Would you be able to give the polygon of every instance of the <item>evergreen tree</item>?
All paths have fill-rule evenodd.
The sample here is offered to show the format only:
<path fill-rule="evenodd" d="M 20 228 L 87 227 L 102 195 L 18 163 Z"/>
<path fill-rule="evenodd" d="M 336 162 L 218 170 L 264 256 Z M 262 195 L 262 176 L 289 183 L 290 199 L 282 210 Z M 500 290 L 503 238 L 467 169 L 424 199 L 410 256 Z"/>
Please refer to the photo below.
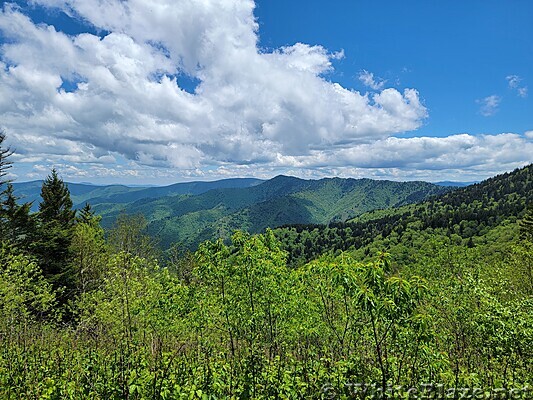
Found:
<path fill-rule="evenodd" d="M 530 204 L 523 219 L 519 221 L 520 231 L 520 238 L 524 240 L 533 240 L 533 204 Z"/>
<path fill-rule="evenodd" d="M 44 181 L 41 190 L 42 201 L 39 205 L 38 219 L 39 225 L 39 237 L 35 244 L 35 252 L 39 259 L 44 276 L 57 288 L 65 287 L 68 291 L 60 297 L 61 301 L 70 296 L 70 291 L 73 286 L 73 274 L 70 268 L 70 248 L 75 220 L 75 212 L 72 208 L 72 202 L 69 191 L 62 179 L 58 175 L 54 168 L 51 173 Z"/>
<path fill-rule="evenodd" d="M 9 182 L 5 191 L 5 199 L 0 210 L 0 223 L 3 227 L 3 237 L 9 240 L 10 243 L 22 249 L 27 249 L 35 231 L 35 221 L 33 217 L 30 213 L 32 203 L 24 203 L 22 206 L 17 203 L 18 198 L 14 194 L 14 189 L 12 184 Z"/>
<path fill-rule="evenodd" d="M 69 191 L 63 180 L 59 178 L 55 167 L 43 183 L 41 194 L 42 201 L 39 206 L 39 216 L 42 221 L 46 223 L 51 221 L 58 223 L 62 228 L 66 229 L 71 228 L 75 221 L 75 211 L 71 209 L 73 205 Z"/>
<path fill-rule="evenodd" d="M 94 211 L 89 203 L 85 203 L 84 207 L 80 210 L 79 209 L 79 214 L 77 218 L 76 219 L 78 223 L 91 223 L 94 221 L 95 215 Z"/>
<path fill-rule="evenodd" d="M 5 206 L 6 189 L 4 189 L 4 185 L 10 181 L 4 178 L 7 174 L 7 170 L 11 167 L 11 162 L 7 159 L 12 153 L 10 148 L 4 146 L 4 142 L 6 137 L 5 133 L 0 129 L 0 242 L 4 241 L 7 237 L 6 236 L 7 227 L 6 223 Z"/>

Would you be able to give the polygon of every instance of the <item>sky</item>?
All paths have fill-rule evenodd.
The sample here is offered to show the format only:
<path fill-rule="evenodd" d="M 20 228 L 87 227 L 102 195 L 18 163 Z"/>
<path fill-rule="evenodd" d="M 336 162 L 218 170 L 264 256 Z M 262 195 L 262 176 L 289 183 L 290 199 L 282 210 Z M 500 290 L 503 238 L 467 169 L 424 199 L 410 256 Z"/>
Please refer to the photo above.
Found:
<path fill-rule="evenodd" d="M 440 181 L 477 181 L 533 162 L 533 4 L 530 0 L 450 0 L 446 1 L 302 0 L 19 0 L 0 2 L 0 127 L 5 131 L 8 143 L 15 152 L 10 177 L 19 181 L 42 179 L 55 167 L 66 181 L 95 183 L 156 184 L 241 177 L 269 178 L 283 173 L 304 178 L 340 177 Z"/>

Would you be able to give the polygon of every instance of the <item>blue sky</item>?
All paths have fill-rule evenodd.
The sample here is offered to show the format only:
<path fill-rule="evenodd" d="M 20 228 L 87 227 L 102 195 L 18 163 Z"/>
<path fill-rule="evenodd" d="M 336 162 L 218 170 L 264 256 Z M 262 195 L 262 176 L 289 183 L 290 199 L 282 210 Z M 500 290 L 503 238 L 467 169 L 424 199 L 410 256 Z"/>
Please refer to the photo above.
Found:
<path fill-rule="evenodd" d="M 336 1 L 228 0 L 140 1 L 38 0 L 3 2 L 0 17 L 0 122 L 16 152 L 12 177 L 21 181 L 42 178 L 55 166 L 66 180 L 102 183 L 139 183 L 162 184 L 190 180 L 208 180 L 239 176 L 267 178 L 281 173 L 312 178 L 334 176 L 405 180 L 477 180 L 533 162 L 533 106 L 531 88 L 533 84 L 533 3 L 529 1 Z"/>
<path fill-rule="evenodd" d="M 343 49 L 346 57 L 335 64 L 335 72 L 327 77 L 347 87 L 365 90 L 357 76 L 363 68 L 386 80 L 395 87 L 414 87 L 419 91 L 429 112 L 429 117 L 421 128 L 411 135 L 443 136 L 463 132 L 496 133 L 509 131 L 522 132 L 531 129 L 533 105 L 531 96 L 522 99 L 508 86 L 507 76 L 516 75 L 522 78 L 521 87 L 533 82 L 533 3 L 527 0 L 507 2 L 490 0 L 452 1 L 406 1 L 338 0 L 332 6 L 320 0 L 301 1 L 264 0 L 259 2 L 256 12 L 260 26 L 261 45 L 272 49 L 298 42 L 320 44 L 333 51 Z M 489 119 L 479 113 L 480 105 L 475 101 L 495 94 L 502 99 L 497 111 Z"/>

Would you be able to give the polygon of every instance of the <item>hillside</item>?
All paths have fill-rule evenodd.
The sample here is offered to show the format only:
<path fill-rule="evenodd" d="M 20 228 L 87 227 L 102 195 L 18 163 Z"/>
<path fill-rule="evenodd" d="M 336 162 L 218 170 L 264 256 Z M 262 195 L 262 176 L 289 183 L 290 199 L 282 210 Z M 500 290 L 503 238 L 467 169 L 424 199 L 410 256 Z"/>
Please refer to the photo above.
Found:
<path fill-rule="evenodd" d="M 97 202 L 94 209 L 103 216 L 102 225 L 110 227 L 120 213 L 143 214 L 149 222 L 148 231 L 152 236 L 157 236 L 163 248 L 167 248 L 172 243 L 178 242 L 192 249 L 205 240 L 220 237 L 229 237 L 234 230 L 243 229 L 253 233 L 260 232 L 268 227 L 275 227 L 286 224 L 328 223 L 332 221 L 342 221 L 370 210 L 418 202 L 432 196 L 445 193 L 451 189 L 424 182 L 406 182 L 378 181 L 367 179 L 350 179 L 330 178 L 318 180 L 307 180 L 285 176 L 279 176 L 259 184 L 243 188 L 219 188 L 195 195 L 168 196 L 152 199 L 146 198 L 126 204 Z"/>
<path fill-rule="evenodd" d="M 157 198 L 165 196 L 188 195 L 197 195 L 214 189 L 223 188 L 238 188 L 249 187 L 261 183 L 261 180 L 252 178 L 237 178 L 206 182 L 201 181 L 178 183 L 166 186 L 156 187 L 147 187 L 139 186 L 133 187 L 121 185 L 111 185 L 101 186 L 88 184 L 72 183 L 67 183 L 75 209 L 80 208 L 87 202 L 94 206 L 95 205 L 104 203 L 109 204 L 122 204 L 144 199 L 152 198 Z M 43 181 L 33 181 L 29 182 L 13 182 L 15 193 L 23 202 L 33 202 L 32 210 L 37 212 L 40 199 L 40 192 Z"/>
<path fill-rule="evenodd" d="M 383 393 L 389 387 L 416 387 L 417 382 L 434 382 L 435 387 L 469 387 L 490 388 L 484 393 L 502 393 L 503 388 L 525 388 L 533 375 L 533 273 L 533 210 L 531 206 L 533 183 L 531 166 L 453 192 L 421 182 L 401 183 L 384 181 L 329 179 L 310 181 L 281 176 L 249 188 L 221 188 L 194 195 L 180 195 L 110 204 L 110 215 L 125 206 L 128 212 L 144 210 L 149 217 L 168 215 L 150 225 L 163 231 L 175 212 L 181 212 L 177 232 L 190 237 L 225 234 L 234 224 L 251 230 L 285 221 L 338 220 L 363 212 L 365 208 L 389 204 L 398 206 L 366 212 L 348 220 L 327 225 L 296 225 L 253 235 L 237 231 L 230 241 L 205 241 L 194 254 L 177 247 L 162 255 L 133 218 L 106 237 L 97 217 L 87 210 L 78 219 L 67 209 L 71 223 L 61 225 L 44 212 L 31 216 L 26 208 L 8 207 L 0 219 L 0 241 L 0 340 L 1 398 L 32 398 L 35 388 L 56 398 L 94 398 L 95 388 L 100 388 L 96 397 L 162 398 L 157 391 L 176 398 L 200 398 L 199 394 L 216 393 L 216 398 L 323 398 L 324 386 L 353 399 L 352 382 L 368 382 Z M 59 196 L 50 196 L 52 183 L 46 183 L 43 209 L 49 210 Z M 250 396 L 253 385 L 268 388 L 263 396 Z M 420 203 L 404 204 L 436 192 L 446 192 Z M 183 382 L 195 382 L 192 395 L 182 391 Z M 64 199 L 65 187 L 59 180 L 57 193 Z M 126 382 L 121 376 L 140 377 Z M 216 371 L 228 371 L 228 375 L 216 375 Z"/>
<path fill-rule="evenodd" d="M 414 246 L 413 236 L 427 235 L 428 237 L 442 235 L 472 247 L 482 237 L 498 226 L 522 216 L 528 204 L 533 203 L 533 164 L 523 168 L 488 179 L 482 182 L 452 191 L 418 204 L 372 211 L 344 222 L 327 224 L 287 225 L 275 231 L 276 235 L 284 244 L 293 264 L 301 264 L 329 251 L 359 250 L 368 255 L 376 250 L 386 250 L 398 243 Z"/>

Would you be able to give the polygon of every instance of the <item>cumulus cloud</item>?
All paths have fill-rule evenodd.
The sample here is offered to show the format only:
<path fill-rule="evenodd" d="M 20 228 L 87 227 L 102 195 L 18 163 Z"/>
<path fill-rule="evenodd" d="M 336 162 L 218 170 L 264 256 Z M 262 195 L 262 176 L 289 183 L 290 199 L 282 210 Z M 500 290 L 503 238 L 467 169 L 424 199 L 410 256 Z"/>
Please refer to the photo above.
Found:
<path fill-rule="evenodd" d="M 417 90 L 386 88 L 386 81 L 364 70 L 358 78 L 373 91 L 362 93 L 328 80 L 335 61 L 345 56 L 342 51 L 333 52 L 321 46 L 299 43 L 268 51 L 258 46 L 258 28 L 252 0 L 163 0 L 149 2 L 136 0 L 31 0 L 33 6 L 60 10 L 90 27 L 85 34 L 69 35 L 52 26 L 34 23 L 17 5 L 5 3 L 0 14 L 0 30 L 5 40 L 0 51 L 0 121 L 17 153 L 15 161 L 27 166 L 26 177 L 42 177 L 52 164 L 64 171 L 65 178 L 90 180 L 105 177 L 122 181 L 163 179 L 169 182 L 184 179 L 242 176 L 269 177 L 279 172 L 312 177 L 334 174 L 359 176 L 364 169 L 373 177 L 419 168 L 476 168 L 489 165 L 483 159 L 495 161 L 497 168 L 525 162 L 525 149 L 531 149 L 530 136 L 505 137 L 518 151 L 512 160 L 500 152 L 488 158 L 487 150 L 500 135 L 478 138 L 470 135 L 430 138 L 399 139 L 393 136 L 420 128 L 428 114 Z M 496 113 L 500 99 L 497 95 L 480 100 L 483 115 Z M 185 91 L 184 79 L 199 83 Z M 473 162 L 466 161 L 470 155 L 476 155 Z"/>
<path fill-rule="evenodd" d="M 505 133 L 497 135 L 478 135 L 460 134 L 443 137 L 389 138 L 369 144 L 359 145 L 353 148 L 341 150 L 336 158 L 344 164 L 364 168 L 388 167 L 393 168 L 407 168 L 425 170 L 443 170 L 457 168 L 468 169 L 482 166 L 490 168 L 491 164 L 500 166 L 507 165 L 518 166 L 531 162 L 531 154 L 533 154 L 533 142 L 530 137 L 511 133 Z"/>
<path fill-rule="evenodd" d="M 285 156 L 280 154 L 274 165 L 280 173 L 310 178 L 319 178 L 327 176 L 358 177 L 371 177 L 379 179 L 414 180 L 428 180 L 432 181 L 453 180 L 470 181 L 479 180 L 532 163 L 533 145 L 533 132 L 527 132 L 523 135 L 507 133 L 492 135 L 482 135 L 460 134 L 443 137 L 424 137 L 402 138 L 391 137 L 367 143 L 361 143 L 342 148 L 333 148 L 323 151 L 315 151 L 305 156 Z M 246 176 L 257 170 L 257 176 L 272 176 L 272 171 L 254 166 L 240 166 L 237 170 L 229 165 L 213 171 L 218 177 L 227 176 Z"/>
<path fill-rule="evenodd" d="M 361 82 L 366 86 L 374 90 L 380 90 L 384 88 L 386 83 L 386 81 L 380 78 L 375 78 L 373 73 L 369 72 L 370 71 L 363 70 L 359 75 L 358 77 Z"/>
<path fill-rule="evenodd" d="M 501 97 L 496 95 L 492 95 L 475 101 L 480 105 L 480 111 L 479 109 L 480 114 L 486 117 L 489 117 L 494 115 L 498 112 L 498 108 L 501 102 Z"/>
<path fill-rule="evenodd" d="M 418 128 L 427 114 L 415 89 L 407 89 L 402 93 L 390 88 L 369 96 L 325 80 L 324 75 L 333 69 L 332 62 L 343 56 L 342 52 L 330 53 L 325 48 L 301 43 L 267 52 L 258 47 L 257 24 L 253 14 L 254 2 L 246 0 L 200 0 L 146 2 L 110 0 L 103 2 L 33 0 L 34 4 L 60 9 L 106 33 L 101 37 L 88 33 L 70 36 L 51 26 L 34 24 L 17 6 L 6 4 L 0 16 L 0 28 L 9 41 L 3 45 L 0 69 L 0 115 L 24 153 L 54 153 L 55 143 L 61 143 L 63 154 L 94 159 L 113 152 L 144 165 L 190 169 L 227 162 L 240 164 L 269 162 L 275 159 L 277 152 L 289 155 L 305 155 L 312 149 L 379 138 Z M 187 93 L 179 84 L 180 74 L 199 81 L 194 93 Z"/>
<path fill-rule="evenodd" d="M 516 92 L 518 96 L 523 98 L 527 97 L 528 91 L 528 87 L 524 85 L 521 84 L 522 80 L 522 78 L 517 75 L 510 75 L 505 78 L 507 79 L 509 88 L 515 91 L 517 91 Z"/>

